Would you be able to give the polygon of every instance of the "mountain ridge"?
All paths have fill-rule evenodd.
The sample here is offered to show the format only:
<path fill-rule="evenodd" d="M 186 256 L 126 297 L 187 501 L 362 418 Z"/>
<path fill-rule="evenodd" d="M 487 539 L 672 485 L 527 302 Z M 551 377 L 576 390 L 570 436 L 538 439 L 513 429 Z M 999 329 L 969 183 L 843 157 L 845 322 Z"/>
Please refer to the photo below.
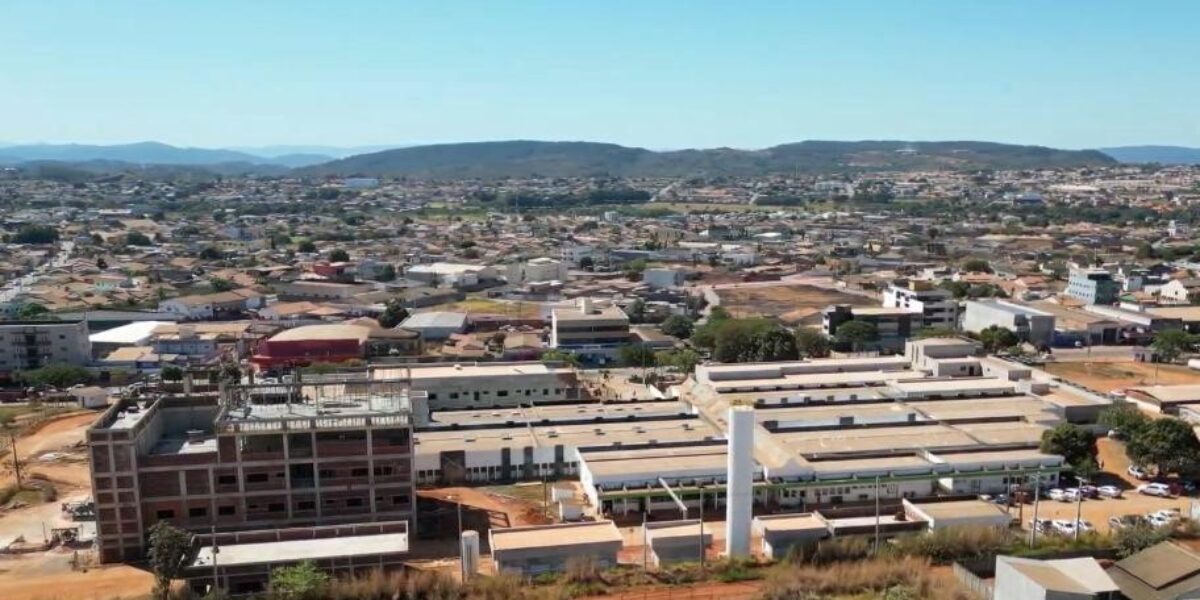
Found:
<path fill-rule="evenodd" d="M 659 151 L 599 142 L 511 140 L 415 146 L 352 156 L 297 170 L 299 174 L 317 176 L 413 176 L 436 177 L 585 176 L 592 175 L 627 176 L 683 176 L 695 174 L 746 176 L 787 173 L 943 169 L 959 170 L 1099 166 L 1117 164 L 1113 158 L 1095 150 L 1064 150 L 1042 147 L 971 141 L 913 142 L 891 140 L 837 141 L 811 140 L 752 150 L 724 148 Z"/>

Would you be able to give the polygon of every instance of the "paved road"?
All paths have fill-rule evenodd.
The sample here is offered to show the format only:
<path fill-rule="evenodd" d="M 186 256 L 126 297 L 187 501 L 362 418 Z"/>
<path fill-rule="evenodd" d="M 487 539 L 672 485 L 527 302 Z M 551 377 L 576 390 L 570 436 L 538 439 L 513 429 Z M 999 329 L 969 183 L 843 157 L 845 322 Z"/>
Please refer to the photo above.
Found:
<path fill-rule="evenodd" d="M 37 267 L 29 273 L 17 279 L 10 282 L 0 289 L 0 302 L 8 302 L 12 300 L 27 288 L 35 285 L 41 276 L 49 270 L 65 266 L 72 256 L 75 245 L 73 241 L 63 241 L 60 245 L 60 250 L 52 260 Z"/>

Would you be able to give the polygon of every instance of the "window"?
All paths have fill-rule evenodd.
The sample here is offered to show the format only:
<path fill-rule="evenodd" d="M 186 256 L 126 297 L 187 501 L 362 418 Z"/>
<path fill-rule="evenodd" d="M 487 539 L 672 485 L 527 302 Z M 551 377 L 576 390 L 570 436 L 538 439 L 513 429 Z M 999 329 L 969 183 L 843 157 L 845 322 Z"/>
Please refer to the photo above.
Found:
<path fill-rule="evenodd" d="M 273 512 L 282 512 L 286 510 L 284 503 L 269 503 L 267 510 Z"/>
<path fill-rule="evenodd" d="M 351 477 L 364 477 L 368 475 L 368 470 L 365 466 L 361 468 L 353 468 L 351 471 Z"/>
<path fill-rule="evenodd" d="M 321 469 L 319 472 L 319 476 L 322 478 L 327 478 L 331 479 L 336 477 L 335 471 L 328 469 Z"/>
<path fill-rule="evenodd" d="M 224 505 L 218 507 L 218 516 L 231 516 L 236 514 L 236 507 L 232 505 Z"/>
<path fill-rule="evenodd" d="M 374 474 L 377 476 L 386 476 L 393 475 L 394 471 L 393 467 L 389 466 L 376 466 L 374 469 Z"/>
<path fill-rule="evenodd" d="M 189 518 L 201 518 L 207 516 L 207 508 L 203 507 L 191 507 L 188 511 Z"/>
<path fill-rule="evenodd" d="M 261 483 L 269 481 L 269 475 L 265 473 L 251 473 L 246 475 L 246 479 L 247 483 Z"/>
<path fill-rule="evenodd" d="M 433 401 L 437 400 L 437 394 L 435 393 L 429 393 L 428 395 L 428 399 L 429 401 Z"/>
<path fill-rule="evenodd" d="M 348 498 L 345 503 L 347 507 L 363 507 L 364 503 L 362 498 Z"/>
<path fill-rule="evenodd" d="M 302 500 L 297 502 L 296 509 L 302 511 L 311 510 L 315 510 L 315 502 L 311 500 Z"/>
<path fill-rule="evenodd" d="M 175 515 L 173 510 L 167 509 L 163 510 L 158 510 L 156 513 L 156 518 L 160 520 L 173 519 Z"/>
<path fill-rule="evenodd" d="M 218 485 L 236 485 L 237 480 L 235 475 L 218 475 L 217 480 Z"/>
<path fill-rule="evenodd" d="M 392 497 L 392 503 L 395 505 L 406 505 L 409 501 L 409 497 L 406 495 L 396 495 Z"/>

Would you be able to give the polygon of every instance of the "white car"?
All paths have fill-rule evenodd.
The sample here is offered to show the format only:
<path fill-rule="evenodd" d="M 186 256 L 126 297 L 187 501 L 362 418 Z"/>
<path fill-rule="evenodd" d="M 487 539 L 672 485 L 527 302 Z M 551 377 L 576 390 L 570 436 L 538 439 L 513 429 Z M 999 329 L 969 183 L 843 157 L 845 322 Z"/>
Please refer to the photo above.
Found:
<path fill-rule="evenodd" d="M 1170 489 L 1166 484 L 1158 483 L 1148 483 L 1137 487 L 1137 492 L 1144 495 L 1154 496 L 1166 498 L 1171 496 Z"/>
<path fill-rule="evenodd" d="M 1177 509 L 1170 508 L 1166 509 L 1163 509 L 1156 511 L 1150 515 L 1166 521 L 1173 522 L 1179 520 L 1181 517 L 1181 512 Z"/>
<path fill-rule="evenodd" d="M 1133 477 L 1139 480 L 1145 480 L 1149 478 L 1149 473 L 1143 468 L 1136 465 L 1132 465 L 1127 468 L 1127 473 Z"/>
<path fill-rule="evenodd" d="M 1145 516 L 1145 521 L 1152 526 L 1157 527 L 1163 527 L 1170 526 L 1173 522 L 1173 520 L 1165 516 L 1155 513 Z"/>
<path fill-rule="evenodd" d="M 1078 488 L 1069 488 L 1064 491 L 1062 501 L 1067 502 L 1075 502 L 1084 500 L 1085 495 L 1084 491 Z"/>
<path fill-rule="evenodd" d="M 1110 485 L 1105 485 L 1097 488 L 1097 492 L 1100 497 L 1109 498 L 1121 498 L 1124 492 L 1118 487 Z"/>
<path fill-rule="evenodd" d="M 1052 500 L 1061 501 L 1065 501 L 1065 497 L 1066 493 L 1063 489 L 1057 488 L 1052 488 L 1048 493 L 1048 497 Z"/>

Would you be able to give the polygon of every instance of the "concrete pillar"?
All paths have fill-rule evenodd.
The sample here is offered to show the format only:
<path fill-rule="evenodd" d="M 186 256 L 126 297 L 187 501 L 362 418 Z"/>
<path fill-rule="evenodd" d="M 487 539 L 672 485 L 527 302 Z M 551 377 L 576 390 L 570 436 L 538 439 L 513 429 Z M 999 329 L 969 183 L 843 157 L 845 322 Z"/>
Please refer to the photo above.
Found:
<path fill-rule="evenodd" d="M 731 558 L 744 557 L 749 556 L 753 497 L 754 448 L 755 416 L 753 406 L 735 405 L 728 410 L 727 419 L 729 434 L 727 458 L 726 523 L 726 555 Z"/>

